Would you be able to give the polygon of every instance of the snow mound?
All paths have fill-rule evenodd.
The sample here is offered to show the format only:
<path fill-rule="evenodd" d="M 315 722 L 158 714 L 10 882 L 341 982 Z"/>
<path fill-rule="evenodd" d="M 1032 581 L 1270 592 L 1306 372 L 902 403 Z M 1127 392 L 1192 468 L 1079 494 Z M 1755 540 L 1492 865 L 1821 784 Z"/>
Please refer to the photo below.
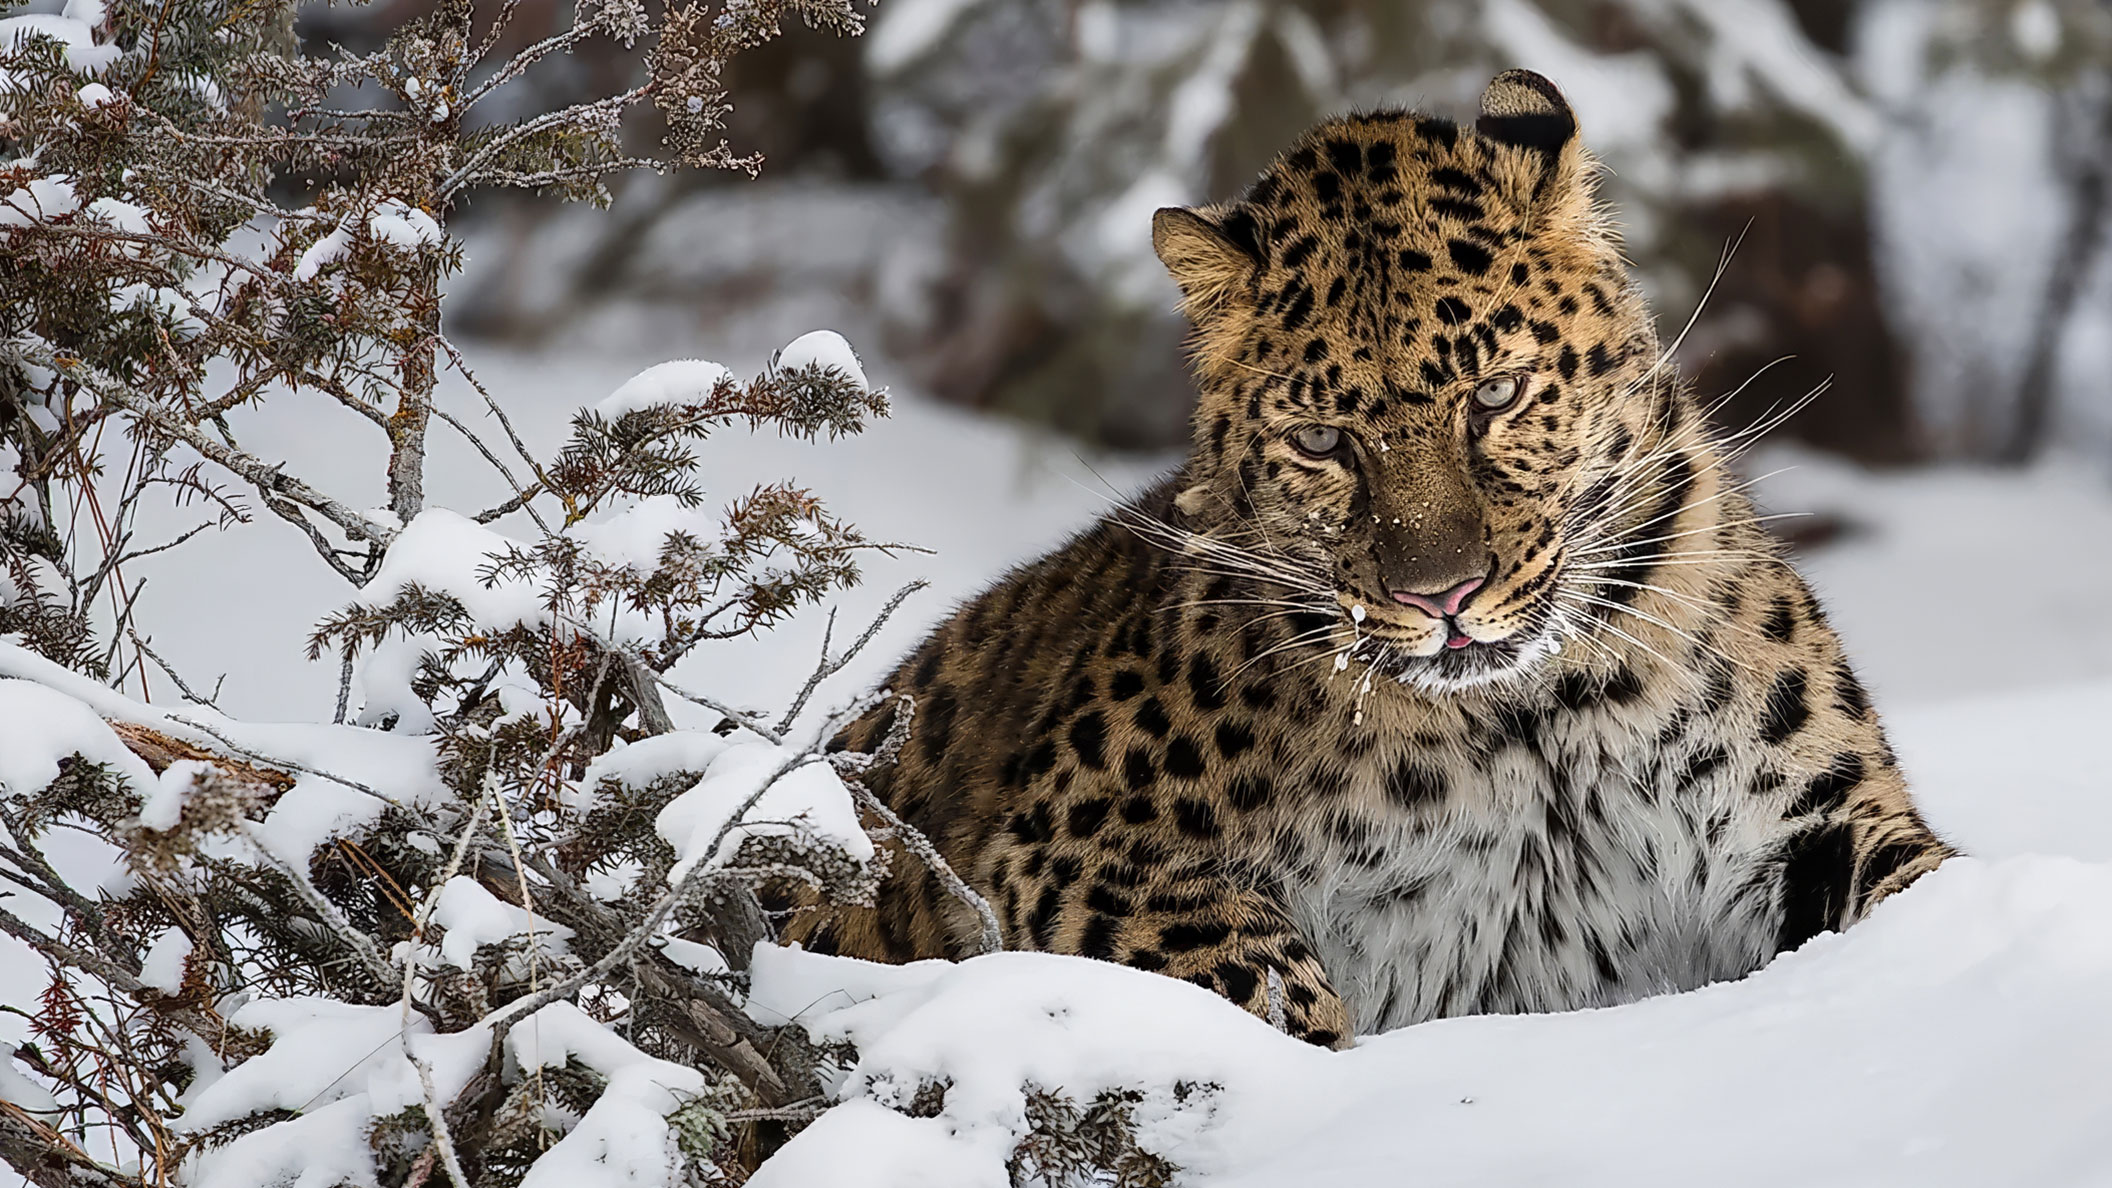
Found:
<path fill-rule="evenodd" d="M 715 362 L 697 359 L 681 359 L 660 363 L 634 375 L 608 397 L 596 404 L 594 411 L 611 420 L 640 409 L 671 404 L 694 404 L 708 400 L 719 383 L 732 377 L 729 369 Z"/>
<path fill-rule="evenodd" d="M 817 330 L 801 335 L 778 352 L 773 367 L 779 372 L 789 372 L 812 366 L 835 369 L 842 372 L 862 389 L 870 387 L 861 363 L 850 343 L 839 333 L 827 330 Z"/>
<path fill-rule="evenodd" d="M 2112 1150 L 2101 1137 L 2112 1108 L 2112 1017 L 2112 867 L 2038 856 L 1998 861 L 1954 860 L 1846 934 L 1825 934 L 1745 980 L 1607 1009 L 1556 1015 L 1448 1019 L 1366 1039 L 1350 1052 L 1327 1053 L 1282 1035 L 1217 997 L 1175 980 L 1084 959 L 1021 953 L 892 968 L 789 950 L 758 950 L 752 1012 L 796 1018 L 815 1036 L 852 1039 L 860 1052 L 834 1108 L 762 1168 L 755 1188 L 1003 1185 L 1029 1084 L 1083 1101 L 1107 1089 L 1135 1090 L 1138 1142 L 1186 1169 L 1185 1183 L 1210 1187 L 1438 1185 L 1952 1185 L 2112 1183 Z M 951 1082 L 938 1116 L 913 1119 L 893 1109 L 927 1081 Z"/>
<path fill-rule="evenodd" d="M 670 802 L 656 818 L 656 830 L 675 848 L 680 859 L 668 874 L 669 883 L 678 884 L 698 862 L 722 863 L 732 858 L 745 838 L 805 834 L 820 837 L 862 864 L 873 858 L 874 845 L 859 823 L 850 795 L 832 768 L 817 756 L 788 769 L 802 748 L 756 739 L 733 744 L 712 760 L 699 784 Z M 778 777 L 713 851 L 712 844 L 736 812 L 774 776 Z"/>

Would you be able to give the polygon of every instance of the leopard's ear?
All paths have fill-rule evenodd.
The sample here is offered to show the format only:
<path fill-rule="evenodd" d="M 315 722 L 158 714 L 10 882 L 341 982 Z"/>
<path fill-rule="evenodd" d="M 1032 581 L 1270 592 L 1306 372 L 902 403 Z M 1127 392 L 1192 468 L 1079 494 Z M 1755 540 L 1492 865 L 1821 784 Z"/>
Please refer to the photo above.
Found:
<path fill-rule="evenodd" d="M 1519 208 L 1533 211 L 1545 230 L 1558 231 L 1569 225 L 1579 230 L 1596 225 L 1592 200 L 1592 166 L 1579 137 L 1576 115 L 1557 87 L 1544 76 L 1528 70 L 1512 69 L 1495 76 L 1483 93 L 1475 127 L 1482 137 L 1510 151 L 1499 151 L 1491 169 L 1501 189 Z"/>
<path fill-rule="evenodd" d="M 1576 139 L 1577 125 L 1575 114 L 1556 86 L 1542 75 L 1523 69 L 1510 69 L 1496 76 L 1482 93 L 1476 127 L 1482 135 L 1506 145 L 1537 150 L 1552 157 L 1558 155 Z"/>
<path fill-rule="evenodd" d="M 1195 208 L 1171 207 L 1158 209 L 1153 220 L 1153 248 L 1183 293 L 1185 311 L 1201 326 L 1242 298 L 1249 290 L 1266 252 L 1262 227 L 1249 211 L 1236 206 Z"/>

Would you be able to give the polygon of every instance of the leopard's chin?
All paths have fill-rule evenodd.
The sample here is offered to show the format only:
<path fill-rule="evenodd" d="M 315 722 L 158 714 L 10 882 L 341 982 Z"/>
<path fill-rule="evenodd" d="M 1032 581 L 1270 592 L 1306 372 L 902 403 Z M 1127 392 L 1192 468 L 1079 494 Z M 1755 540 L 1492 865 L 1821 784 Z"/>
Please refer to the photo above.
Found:
<path fill-rule="evenodd" d="M 1480 642 L 1457 648 L 1447 648 L 1430 655 L 1414 655 L 1398 649 L 1381 648 L 1368 662 L 1375 673 L 1424 692 L 1439 695 L 1508 682 L 1525 677 L 1555 652 L 1550 632 L 1521 632 L 1496 641 Z"/>

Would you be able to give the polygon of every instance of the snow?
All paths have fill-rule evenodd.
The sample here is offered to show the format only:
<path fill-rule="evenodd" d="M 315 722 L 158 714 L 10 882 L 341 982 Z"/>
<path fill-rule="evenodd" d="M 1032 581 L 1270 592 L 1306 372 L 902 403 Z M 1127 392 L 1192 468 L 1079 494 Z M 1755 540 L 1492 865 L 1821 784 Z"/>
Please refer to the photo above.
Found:
<path fill-rule="evenodd" d="M 642 790 L 666 776 L 686 772 L 702 773 L 729 744 L 725 737 L 706 730 L 677 730 L 628 744 L 618 743 L 615 747 L 590 761 L 580 785 L 581 796 L 593 796 L 604 781 L 613 781 L 627 790 Z"/>
<path fill-rule="evenodd" d="M 719 383 L 732 378 L 730 370 L 720 364 L 702 359 L 681 359 L 657 364 L 628 379 L 613 393 L 595 406 L 595 412 L 611 420 L 638 409 L 670 404 L 692 404 L 706 402 Z"/>
<path fill-rule="evenodd" d="M 774 370 L 789 373 L 812 365 L 840 371 L 864 390 L 870 387 L 860 360 L 849 342 L 839 333 L 829 330 L 816 330 L 796 338 L 777 353 Z"/>
<path fill-rule="evenodd" d="M 96 45 L 90 25 L 100 23 L 100 10 L 89 8 L 98 19 L 94 21 L 85 20 L 69 8 L 66 15 L 30 14 L 0 19 L 0 47 L 14 50 L 33 38 L 49 38 L 63 44 L 68 69 L 80 75 L 95 76 L 102 74 L 123 52 L 118 45 Z"/>
<path fill-rule="evenodd" d="M 813 1035 L 854 1039 L 860 1056 L 845 1080 L 852 1106 L 826 1114 L 756 1176 L 755 1186 L 1004 1185 L 1003 1159 L 1020 1130 L 1024 1083 L 1084 1101 L 1105 1090 L 1136 1089 L 1139 1143 L 1187 1168 L 1186 1183 L 1213 1188 L 1316 1182 L 1347 1188 L 1398 1184 L 1406 1167 L 1417 1184 L 1713 1185 L 2087 1183 L 2112 1175 L 2099 1123 L 2112 1112 L 2112 1086 L 2102 1076 L 2112 1045 L 2101 1007 L 2112 988 L 2112 869 L 2058 857 L 1952 862 L 1846 935 L 1826 935 L 1741 982 L 1591 1012 L 1442 1021 L 1366 1039 L 1347 1053 L 1315 1050 L 1189 984 L 1082 959 L 1020 953 L 893 969 L 791 951 L 757 952 L 756 999 L 797 1015 Z M 882 1114 L 929 1079 L 950 1080 L 942 1112 L 925 1120 Z M 1182 1082 L 1214 1086 L 1178 1102 L 1172 1090 Z M 858 987 L 853 996 L 821 994 L 830 983 Z"/>
<path fill-rule="evenodd" d="M 89 83 L 78 89 L 76 97 L 84 106 L 97 107 L 116 105 L 117 100 L 115 94 L 107 87 L 100 83 Z"/>
<path fill-rule="evenodd" d="M 23 226 L 49 221 L 77 211 L 79 200 L 69 179 L 63 176 L 33 177 L 26 185 L 16 188 L 0 199 L 0 227 Z"/>
<path fill-rule="evenodd" d="M 802 747 L 752 739 L 734 743 L 714 758 L 697 785 L 664 806 L 656 820 L 656 831 L 674 847 L 679 859 L 668 875 L 669 884 L 679 883 L 698 862 L 723 863 L 733 858 L 745 838 L 804 834 L 832 842 L 858 862 L 869 861 L 875 850 L 860 824 L 848 791 L 824 758 L 814 755 L 785 771 L 799 756 Z M 706 852 L 734 814 L 770 777 L 784 771 L 715 849 Z"/>
<path fill-rule="evenodd" d="M 704 1076 L 697 1070 L 645 1055 L 572 1005 L 559 1001 L 508 1033 L 507 1044 L 522 1069 L 557 1068 L 575 1060 L 608 1079 L 606 1088 L 571 1133 L 538 1159 L 522 1183 L 524 1188 L 581 1188 L 586 1185 L 673 1185 L 685 1183 L 666 1115 L 704 1091 Z"/>
<path fill-rule="evenodd" d="M 564 941 L 572 935 L 572 929 L 538 917 L 520 906 L 500 900 L 470 876 L 457 875 L 442 886 L 431 920 L 444 930 L 439 952 L 443 960 L 463 970 L 473 969 L 475 953 L 483 946 L 502 943 L 517 937 L 535 937 L 546 951 L 565 952 Z"/>
<path fill-rule="evenodd" d="M 461 1092 L 490 1049 L 490 1031 L 484 1026 L 437 1036 L 424 1016 L 392 1006 L 359 1006 L 308 996 L 247 1002 L 229 1018 L 235 1026 L 271 1032 L 274 1041 L 270 1049 L 185 1094 L 185 1110 L 171 1125 L 180 1134 L 192 1134 L 266 1110 L 291 1110 L 301 1117 L 252 1131 L 227 1144 L 202 1151 L 192 1169 L 185 1188 L 249 1188 L 261 1184 L 330 1188 L 343 1184 L 374 1186 L 372 1150 L 366 1138 L 372 1121 L 422 1102 L 424 1094 L 413 1059 L 428 1068 L 439 1100 L 451 1100 Z"/>
<path fill-rule="evenodd" d="M 419 248 L 439 243 L 444 237 L 440 226 L 427 212 L 410 206 L 398 199 L 384 199 L 367 218 L 368 233 L 375 241 L 414 252 Z"/>
<path fill-rule="evenodd" d="M 156 936 L 142 957 L 142 966 L 139 977 L 142 984 L 172 996 L 181 994 L 186 972 L 186 964 L 193 948 L 192 941 L 181 928 L 169 927 Z"/>
<path fill-rule="evenodd" d="M 202 779 L 210 776 L 214 769 L 210 764 L 196 760 L 183 759 L 169 764 L 156 781 L 145 790 L 138 819 L 141 826 L 151 830 L 166 831 L 175 828 L 180 819 L 183 807 L 190 793 Z"/>
<path fill-rule="evenodd" d="M 92 709 L 61 691 L 33 681 L 0 677 L 0 723 L 5 723 L 9 746 L 0 747 L 0 791 L 24 797 L 45 787 L 60 774 L 60 762 L 77 754 L 90 762 L 103 764 L 135 791 L 155 787 L 156 777 L 144 762 L 127 750 L 112 730 Z M 12 647 L 0 639 L 0 648 Z"/>

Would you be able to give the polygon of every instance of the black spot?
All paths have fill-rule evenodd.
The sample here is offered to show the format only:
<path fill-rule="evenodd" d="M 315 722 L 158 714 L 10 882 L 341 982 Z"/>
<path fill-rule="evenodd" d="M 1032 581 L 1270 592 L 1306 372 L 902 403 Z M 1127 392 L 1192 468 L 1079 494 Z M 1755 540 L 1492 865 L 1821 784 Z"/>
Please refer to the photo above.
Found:
<path fill-rule="evenodd" d="M 1472 276 L 1483 276 L 1491 265 L 1492 257 L 1487 249 L 1470 241 L 1456 238 L 1448 241 L 1447 248 L 1451 260 L 1462 272 Z"/>
<path fill-rule="evenodd" d="M 1617 361 L 1607 350 L 1603 342 L 1591 346 L 1587 355 L 1587 365 L 1592 376 L 1602 376 L 1612 369 Z"/>
<path fill-rule="evenodd" d="M 1185 922 L 1166 926 L 1160 930 L 1160 949 L 1170 953 L 1183 953 L 1220 944 L 1231 935 L 1230 925 L 1219 922 Z"/>
<path fill-rule="evenodd" d="M 1158 698 L 1153 696 L 1140 703 L 1134 715 L 1135 725 L 1155 737 L 1164 738 L 1171 729 L 1171 722 Z"/>
<path fill-rule="evenodd" d="M 1786 594 L 1779 594 L 1773 601 L 1763 627 L 1764 632 L 1769 638 L 1781 642 L 1789 642 L 1794 635 L 1795 625 L 1792 599 Z"/>
<path fill-rule="evenodd" d="M 1051 877 L 1054 884 L 1059 890 L 1066 888 L 1075 883 L 1082 873 L 1082 861 L 1075 856 L 1064 856 L 1056 859 L 1051 865 Z"/>
<path fill-rule="evenodd" d="M 1168 744 L 1164 762 L 1165 770 L 1171 775 L 1186 779 L 1198 779 L 1205 771 L 1205 760 L 1198 745 L 1189 735 L 1176 735 Z"/>
<path fill-rule="evenodd" d="M 1058 905 L 1060 892 L 1055 886 L 1045 886 L 1038 898 L 1035 907 L 1028 917 L 1027 927 L 1037 949 L 1047 950 L 1051 946 L 1054 921 Z"/>
<path fill-rule="evenodd" d="M 1281 319 L 1281 325 L 1287 331 L 1295 331 L 1303 325 L 1311 314 L 1314 303 L 1314 295 L 1311 287 L 1301 285 L 1298 291 L 1288 304 Z"/>
<path fill-rule="evenodd" d="M 1281 258 L 1282 265 L 1287 269 L 1294 270 L 1301 268 L 1319 244 L 1315 236 L 1308 234 L 1293 241 L 1285 250 Z"/>
<path fill-rule="evenodd" d="M 1127 786 L 1133 790 L 1142 790 L 1150 787 L 1156 780 L 1155 766 L 1148 751 L 1142 747 L 1132 747 L 1128 752 L 1125 760 L 1124 773 Z"/>
<path fill-rule="evenodd" d="M 1435 304 L 1434 310 L 1439 321 L 1448 326 L 1461 324 L 1471 316 L 1471 310 L 1464 301 L 1457 297 L 1448 295 L 1438 300 Z"/>
<path fill-rule="evenodd" d="M 1858 721 L 1867 715 L 1870 707 L 1866 691 L 1844 659 L 1836 668 L 1836 699 L 1843 711 Z"/>
<path fill-rule="evenodd" d="M 1458 136 L 1458 127 L 1454 122 L 1440 117 L 1418 116 L 1416 120 L 1416 131 L 1424 138 L 1446 148 L 1450 148 L 1456 144 Z"/>
<path fill-rule="evenodd" d="M 1235 758 L 1252 747 L 1255 741 L 1255 734 L 1246 724 L 1228 719 L 1219 722 L 1214 732 L 1218 749 L 1226 759 Z"/>
<path fill-rule="evenodd" d="M 1115 918 L 1104 914 L 1096 914 L 1088 920 L 1080 940 L 1079 951 L 1081 956 L 1103 960 L 1112 959 L 1114 951 L 1114 939 L 1120 923 Z"/>
<path fill-rule="evenodd" d="M 1434 211 L 1462 222 L 1475 222 L 1484 217 L 1483 208 L 1477 203 L 1469 200 L 1447 197 L 1437 197 L 1430 200 L 1430 208 Z"/>
<path fill-rule="evenodd" d="M 1071 725 L 1069 732 L 1070 743 L 1083 765 L 1093 770 L 1103 770 L 1106 765 L 1104 749 L 1106 734 L 1105 720 L 1099 711 L 1092 711 L 1079 716 Z"/>
<path fill-rule="evenodd" d="M 954 718 L 957 710 L 957 701 L 951 690 L 942 688 L 931 696 L 916 719 L 915 730 L 919 746 L 928 765 L 937 766 L 950 744 Z"/>
<path fill-rule="evenodd" d="M 1856 902 L 1866 902 L 1868 897 L 1877 886 L 1900 869 L 1929 850 L 1928 843 L 1916 841 L 1894 841 L 1881 846 L 1866 856 L 1856 880 Z"/>
<path fill-rule="evenodd" d="M 1425 253 L 1410 249 L 1400 249 L 1395 260 L 1401 269 L 1408 272 L 1420 272 L 1429 270 L 1433 262 L 1431 257 Z"/>
<path fill-rule="evenodd" d="M 1108 693 L 1110 698 L 1117 702 L 1125 701 L 1142 691 L 1145 682 L 1142 674 L 1133 669 L 1124 668 L 1117 671 L 1110 680 Z"/>
<path fill-rule="evenodd" d="M 1447 784 L 1442 773 L 1416 763 L 1404 760 L 1395 766 L 1386 779 L 1385 788 L 1390 799 L 1401 808 L 1413 810 L 1441 803 L 1446 796 Z"/>
<path fill-rule="evenodd" d="M 1085 899 L 1086 906 L 1092 910 L 1114 916 L 1127 916 L 1132 909 L 1129 901 L 1107 886 L 1097 884 L 1089 890 Z"/>
<path fill-rule="evenodd" d="M 1130 795 L 1121 804 L 1120 812 L 1123 819 L 1130 824 L 1144 824 L 1156 819 L 1158 812 L 1156 805 L 1149 797 L 1142 795 Z"/>
<path fill-rule="evenodd" d="M 1227 691 L 1214 661 L 1206 654 L 1198 653 L 1191 657 L 1187 671 L 1187 677 L 1191 698 L 1197 708 L 1206 712 L 1212 712 L 1223 708 L 1227 701 Z"/>
<path fill-rule="evenodd" d="M 1557 359 L 1557 369 L 1565 381 L 1574 379 L 1579 365 L 1579 359 L 1573 347 L 1565 343 L 1562 347 Z"/>
<path fill-rule="evenodd" d="M 1336 171 L 1346 176 L 1355 177 L 1363 171 L 1363 159 L 1361 147 L 1357 143 L 1344 139 L 1334 138 L 1327 141 L 1326 149 L 1330 163 Z"/>
<path fill-rule="evenodd" d="M 1549 322 L 1536 320 L 1529 323 L 1529 328 L 1537 343 L 1544 345 L 1549 345 L 1559 340 L 1561 336 L 1560 328 Z"/>
<path fill-rule="evenodd" d="M 1479 195 L 1483 189 L 1480 183 L 1463 171 L 1447 166 L 1432 171 L 1429 175 L 1429 181 L 1432 186 L 1450 190 L 1470 196 Z"/>
<path fill-rule="evenodd" d="M 1134 950 L 1127 956 L 1126 963 L 1131 967 L 1146 971 L 1157 972 L 1165 969 L 1168 963 L 1164 955 L 1152 950 Z"/>
<path fill-rule="evenodd" d="M 1785 815 L 1792 818 L 1812 813 L 1832 813 L 1843 805 L 1848 794 L 1864 781 L 1866 774 L 1865 760 L 1859 755 L 1849 751 L 1835 756 L 1827 771 L 1812 779 Z"/>
<path fill-rule="evenodd" d="M 1761 736 L 1768 745 L 1778 745 L 1797 733 L 1810 718 L 1810 708 L 1806 697 L 1808 678 L 1803 668 L 1790 668 L 1778 676 L 1767 694 Z"/>
<path fill-rule="evenodd" d="M 1341 177 L 1332 171 L 1324 171 L 1313 175 L 1312 180 L 1313 192 L 1322 205 L 1330 205 L 1339 201 L 1341 190 Z"/>
<path fill-rule="evenodd" d="M 1071 835 L 1078 838 L 1089 838 L 1098 831 L 1112 806 L 1112 802 L 1107 797 L 1095 797 L 1075 802 L 1068 810 L 1066 824 Z"/>
<path fill-rule="evenodd" d="M 1607 698 L 1617 704 L 1630 704 L 1640 699 L 1646 691 L 1640 676 L 1631 667 L 1623 666 L 1608 678 L 1604 693 Z"/>
<path fill-rule="evenodd" d="M 1216 811 L 1208 801 L 1192 798 L 1181 798 L 1175 804 L 1175 820 L 1180 831 L 1189 836 L 1205 840 L 1217 837 L 1220 831 Z"/>
<path fill-rule="evenodd" d="M 1556 700 L 1564 708 L 1572 712 L 1577 712 L 1589 706 L 1601 691 L 1602 686 L 1583 672 L 1569 672 L 1560 678 L 1553 691 Z"/>
<path fill-rule="evenodd" d="M 1230 961 L 1218 965 L 1214 971 L 1221 986 L 1223 995 L 1235 1003 L 1244 1003 L 1252 996 L 1260 984 L 1259 977 L 1252 968 Z"/>
<path fill-rule="evenodd" d="M 1778 951 L 1796 948 L 1818 933 L 1839 927 L 1848 902 L 1853 866 L 1853 840 L 1849 825 L 1829 822 L 1796 833 L 1785 846 L 1782 877 L 1782 918 L 1778 939 Z"/>
<path fill-rule="evenodd" d="M 1339 1040 L 1339 1034 L 1330 1029 L 1321 1028 L 1308 1031 L 1301 1037 L 1308 1043 L 1325 1048 L 1332 1048 Z"/>
<path fill-rule="evenodd" d="M 1673 779 L 1673 787 L 1678 790 L 1688 789 L 1727 763 L 1730 756 L 1722 746 L 1710 746 L 1691 756 Z"/>
<path fill-rule="evenodd" d="M 1267 776 L 1256 773 L 1241 773 L 1231 783 L 1227 791 L 1228 798 L 1235 809 L 1242 812 L 1252 812 L 1267 804 L 1273 795 L 1273 783 Z"/>

